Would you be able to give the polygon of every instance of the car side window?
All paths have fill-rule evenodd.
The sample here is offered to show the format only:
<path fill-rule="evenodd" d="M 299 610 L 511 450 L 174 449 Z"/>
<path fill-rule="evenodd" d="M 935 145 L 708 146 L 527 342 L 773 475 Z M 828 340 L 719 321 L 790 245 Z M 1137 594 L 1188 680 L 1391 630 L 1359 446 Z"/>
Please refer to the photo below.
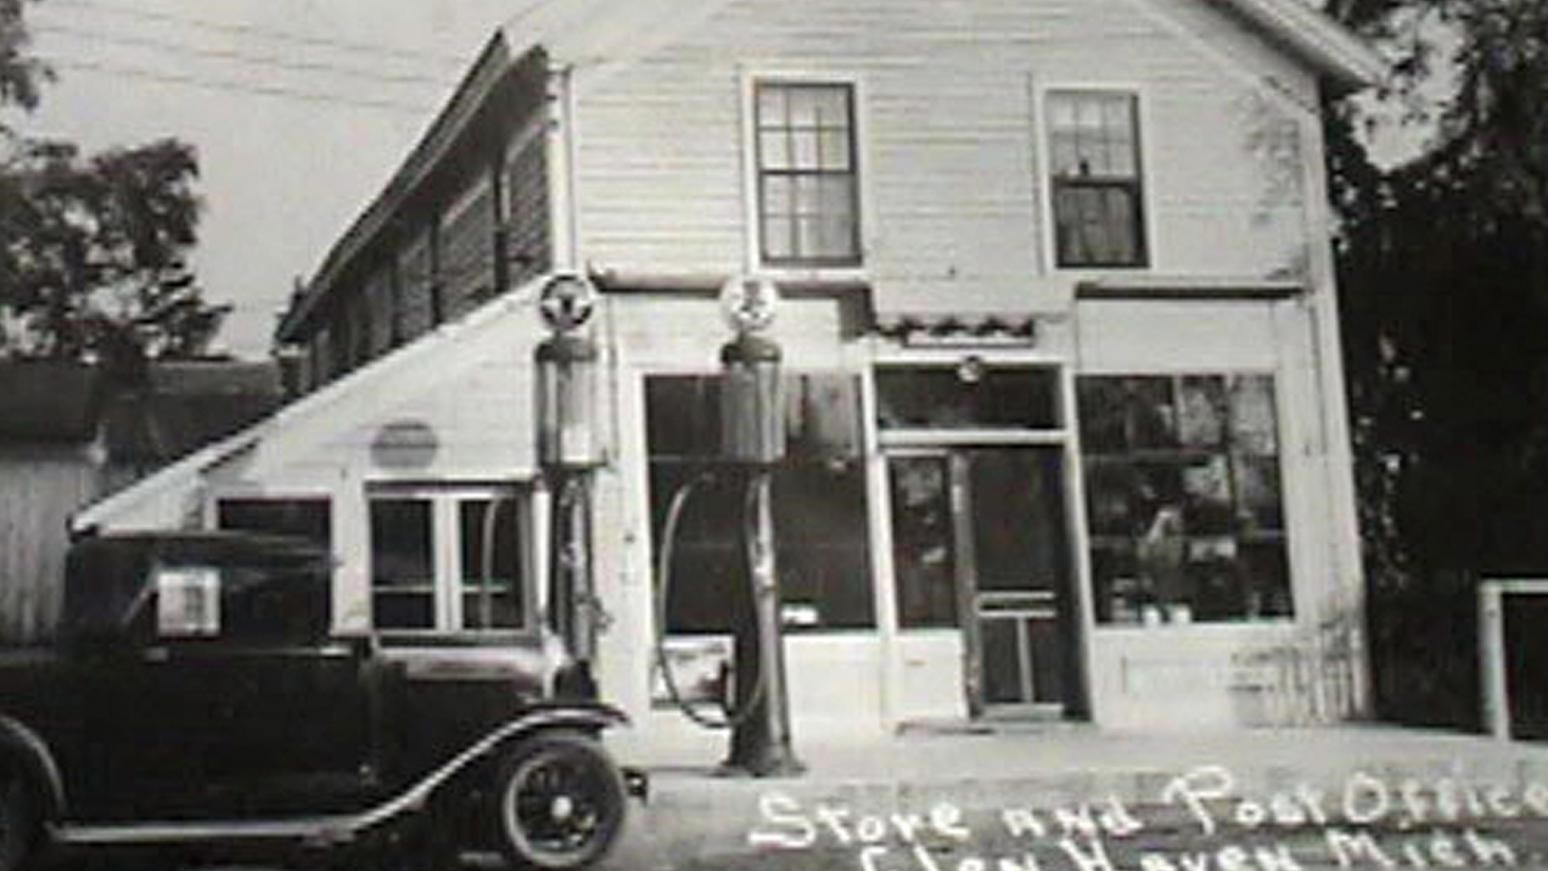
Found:
<path fill-rule="evenodd" d="M 326 637 L 329 631 L 331 593 L 329 567 L 325 562 L 290 565 L 254 566 L 228 566 L 223 568 L 220 613 L 222 637 L 231 641 L 269 645 L 302 645 L 315 643 Z"/>

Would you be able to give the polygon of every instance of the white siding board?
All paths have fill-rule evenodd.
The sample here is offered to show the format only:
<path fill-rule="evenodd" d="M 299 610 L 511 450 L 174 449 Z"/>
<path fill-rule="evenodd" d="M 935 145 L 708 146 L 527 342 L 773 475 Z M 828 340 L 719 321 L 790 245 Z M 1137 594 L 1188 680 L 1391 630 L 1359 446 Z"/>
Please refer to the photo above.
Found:
<path fill-rule="evenodd" d="M 1305 260 L 1306 223 L 1299 185 L 1285 186 L 1285 165 L 1255 153 L 1254 129 L 1295 109 L 1280 92 L 1299 100 L 1314 99 L 1314 79 L 1293 61 L 1203 4 L 1173 0 L 1008 0 L 962 3 L 915 0 L 857 4 L 826 0 L 783 5 L 769 0 L 741 0 L 727 4 L 698 27 L 627 65 L 578 70 L 576 82 L 580 137 L 576 198 L 583 258 L 602 267 L 667 272 L 730 272 L 742 267 L 749 235 L 743 205 L 741 77 L 745 74 L 795 72 L 858 78 L 862 85 L 860 174 L 869 196 L 862 224 L 866 268 L 883 311 L 1046 310 L 1065 307 L 1072 279 L 1053 284 L 1027 281 L 1041 271 L 1045 233 L 1029 81 L 1041 87 L 1094 84 L 1138 87 L 1143 91 L 1152 269 L 1160 273 L 1217 275 L 1266 274 L 1296 269 Z"/>
<path fill-rule="evenodd" d="M 1233 371 L 1276 371 L 1279 361 L 1272 303 L 1209 303 L 1196 301 L 1150 302 L 1085 302 L 1078 305 L 1076 366 L 1081 374 L 1124 374 L 1158 372 Z"/>

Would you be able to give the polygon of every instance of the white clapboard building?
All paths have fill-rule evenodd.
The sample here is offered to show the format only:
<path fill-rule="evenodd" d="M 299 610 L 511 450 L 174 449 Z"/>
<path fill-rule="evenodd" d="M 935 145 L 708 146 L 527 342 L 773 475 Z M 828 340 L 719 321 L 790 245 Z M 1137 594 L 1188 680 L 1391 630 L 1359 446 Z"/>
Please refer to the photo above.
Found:
<path fill-rule="evenodd" d="M 78 530 L 223 526 L 286 530 L 327 537 L 335 553 L 335 629 L 406 649 L 507 643 L 543 622 L 551 522 L 562 500 L 541 478 L 534 438 L 534 346 L 548 335 L 535 299 L 552 274 L 583 273 L 601 291 L 588 331 L 599 350 L 598 419 L 604 452 L 591 503 L 601 694 L 633 715 L 641 734 L 686 743 L 694 729 L 667 704 L 655 663 L 658 632 L 685 692 L 712 695 L 742 564 L 742 495 L 716 478 L 719 348 L 730 336 L 716 293 L 738 275 L 770 278 L 783 297 L 769 336 L 782 345 L 789 455 L 775 473 L 773 499 L 795 735 L 867 735 L 918 722 L 1065 717 L 1117 728 L 1328 722 L 1359 715 L 1364 702 L 1362 588 L 1318 96 L 1363 88 L 1382 72 L 1364 44 L 1297 0 L 551 0 L 494 37 L 393 179 L 340 238 L 279 325 L 278 339 L 300 362 L 304 393 L 274 415 L 81 512 Z M 664 518 L 681 486 L 701 480 L 681 509 L 663 618 L 655 607 Z"/>

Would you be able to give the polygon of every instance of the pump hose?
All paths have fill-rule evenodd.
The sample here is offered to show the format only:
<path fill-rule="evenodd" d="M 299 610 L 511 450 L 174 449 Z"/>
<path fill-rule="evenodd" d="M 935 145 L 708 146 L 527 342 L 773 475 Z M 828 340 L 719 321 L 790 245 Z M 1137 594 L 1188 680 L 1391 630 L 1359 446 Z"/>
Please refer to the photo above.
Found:
<path fill-rule="evenodd" d="M 745 704 L 738 710 L 726 709 L 724 702 L 725 718 L 718 720 L 705 715 L 682 697 L 666 652 L 666 616 L 671 577 L 672 555 L 676 539 L 677 527 L 688 498 L 701 483 L 710 480 L 710 476 L 705 474 L 686 482 L 677 489 L 669 504 L 662 532 L 662 541 L 658 558 L 657 574 L 655 651 L 658 665 L 671 702 L 692 722 L 709 729 L 734 729 L 746 721 L 759 706 L 766 691 L 767 684 L 763 667 L 758 668 L 756 683 Z M 750 563 L 752 557 L 753 537 L 744 533 L 744 540 Z M 751 517 L 751 512 L 744 509 L 744 513 Z"/>
<path fill-rule="evenodd" d="M 493 609 L 494 555 L 495 548 L 494 542 L 498 512 L 509 502 L 509 497 L 496 493 L 486 505 L 483 517 L 481 547 L 481 576 L 479 580 L 479 592 L 478 599 L 479 611 L 477 628 L 487 630 L 494 629 Z M 467 615 L 463 614 L 463 628 L 469 628 Z"/>

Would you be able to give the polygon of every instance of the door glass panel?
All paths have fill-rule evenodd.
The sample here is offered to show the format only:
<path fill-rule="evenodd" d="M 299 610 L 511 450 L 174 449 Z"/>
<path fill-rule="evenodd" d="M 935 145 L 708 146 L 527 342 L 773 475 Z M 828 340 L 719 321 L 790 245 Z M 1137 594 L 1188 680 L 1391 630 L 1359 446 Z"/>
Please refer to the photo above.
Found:
<path fill-rule="evenodd" d="M 1033 702 L 1040 704 L 1063 704 L 1066 699 L 1063 677 L 1065 665 L 1061 621 L 1053 619 L 1030 619 L 1025 621 L 1033 675 Z"/>
<path fill-rule="evenodd" d="M 975 450 L 968 455 L 978 591 L 1064 590 L 1066 543 L 1061 490 L 1060 459 L 1056 449 Z"/>
<path fill-rule="evenodd" d="M 957 587 L 948 462 L 944 456 L 896 457 L 890 461 L 890 481 L 894 566 L 900 626 L 907 628 L 957 626 Z"/>
<path fill-rule="evenodd" d="M 1057 448 L 976 449 L 965 453 L 963 467 L 970 496 L 967 507 L 972 528 L 975 614 L 979 630 L 983 702 L 987 705 L 1061 705 L 1066 701 L 1064 675 L 1068 651 L 1067 624 L 1061 603 L 1068 588 L 1067 538 L 1064 522 L 1061 455 Z"/>
<path fill-rule="evenodd" d="M 982 638 L 982 668 L 984 700 L 986 704 L 1020 704 L 1025 702 L 1023 683 L 1024 662 L 1016 619 L 987 619 L 980 622 Z"/>

